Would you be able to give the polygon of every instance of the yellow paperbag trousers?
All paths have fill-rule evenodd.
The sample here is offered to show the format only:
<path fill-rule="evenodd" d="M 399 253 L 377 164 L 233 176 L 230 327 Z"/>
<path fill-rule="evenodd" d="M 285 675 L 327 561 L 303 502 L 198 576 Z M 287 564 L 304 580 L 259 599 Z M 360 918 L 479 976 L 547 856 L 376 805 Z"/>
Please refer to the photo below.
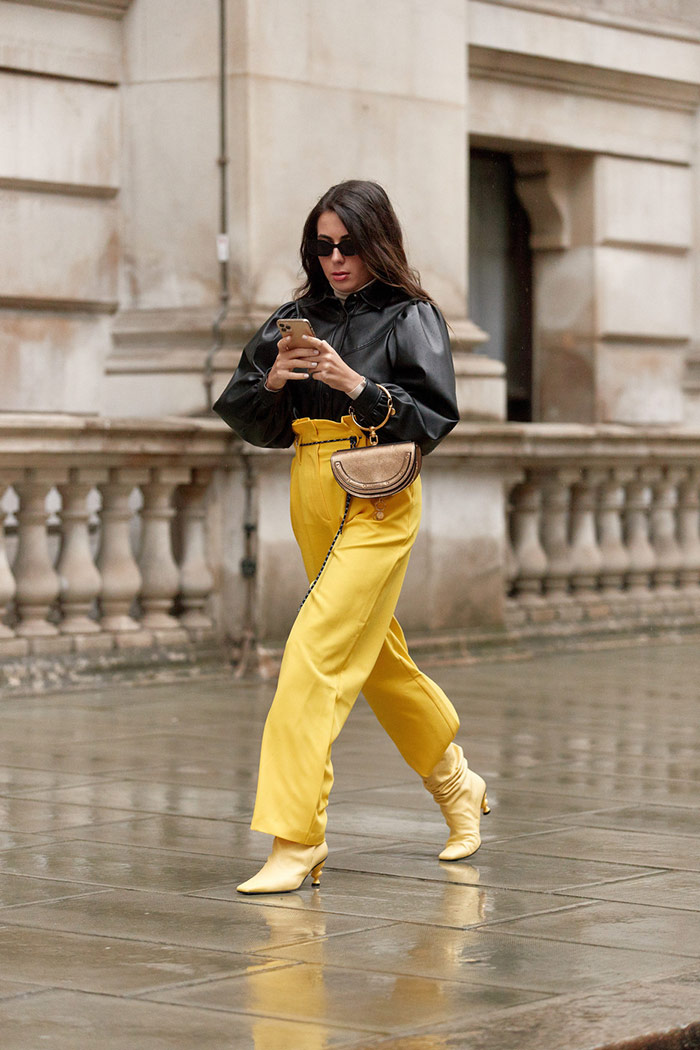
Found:
<path fill-rule="evenodd" d="M 331 748 L 360 691 L 408 764 L 421 776 L 428 776 L 457 732 L 460 722 L 448 697 L 413 663 L 394 613 L 420 520 L 421 490 L 419 477 L 410 487 L 386 500 L 383 520 L 375 520 L 375 506 L 368 500 L 353 497 L 345 525 L 316 585 L 301 608 L 286 643 L 276 693 L 264 728 L 253 829 L 297 842 L 316 845 L 324 840 L 328 799 L 333 781 Z M 346 495 L 332 476 L 329 458 L 336 449 L 348 448 L 351 433 L 364 445 L 367 438 L 348 416 L 341 422 L 305 419 L 294 422 L 298 443 L 291 473 L 291 508 L 292 524 L 309 580 L 315 579 L 342 519 Z"/>

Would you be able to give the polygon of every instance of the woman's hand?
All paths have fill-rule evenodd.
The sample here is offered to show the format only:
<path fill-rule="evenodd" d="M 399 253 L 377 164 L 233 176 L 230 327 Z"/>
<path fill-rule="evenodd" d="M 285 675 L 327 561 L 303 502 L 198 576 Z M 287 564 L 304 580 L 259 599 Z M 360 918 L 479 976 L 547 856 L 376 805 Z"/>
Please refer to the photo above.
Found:
<path fill-rule="evenodd" d="M 304 341 L 311 349 L 311 358 L 312 366 L 310 370 L 313 379 L 324 383 L 333 389 L 347 393 L 353 390 L 362 380 L 362 375 L 350 368 L 347 364 L 327 341 L 312 337 L 304 336 Z"/>
<path fill-rule="evenodd" d="M 291 336 L 287 336 L 277 341 L 278 355 L 266 379 L 266 384 L 269 390 L 281 390 L 288 380 L 305 380 L 310 377 L 325 384 L 334 389 L 348 393 L 360 383 L 362 376 L 349 367 L 327 341 L 303 335 L 304 346 L 291 347 Z"/>
<path fill-rule="evenodd" d="M 278 355 L 266 378 L 265 383 L 269 390 L 282 390 L 288 380 L 307 380 L 315 367 L 317 353 L 310 347 L 291 347 L 291 336 L 286 336 L 277 341 Z"/>

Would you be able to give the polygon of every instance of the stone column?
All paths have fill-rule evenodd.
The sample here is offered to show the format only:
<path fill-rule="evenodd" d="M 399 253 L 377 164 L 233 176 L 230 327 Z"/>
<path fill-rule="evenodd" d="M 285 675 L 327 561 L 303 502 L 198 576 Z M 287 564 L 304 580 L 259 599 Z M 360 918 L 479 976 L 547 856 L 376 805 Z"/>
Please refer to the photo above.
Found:
<path fill-rule="evenodd" d="M 631 471 L 617 468 L 610 468 L 600 485 L 597 518 L 600 550 L 602 561 L 600 573 L 601 592 L 607 596 L 618 594 L 624 586 L 625 576 L 630 564 L 630 558 L 624 543 L 623 530 L 624 484 L 632 479 Z"/>
<path fill-rule="evenodd" d="M 134 470 L 126 468 L 111 468 L 106 483 L 100 486 L 102 497 L 101 528 L 101 541 L 96 563 L 101 576 L 102 588 L 100 601 L 103 629 L 117 633 L 137 631 L 140 625 L 131 617 L 130 609 L 141 587 L 141 575 L 131 547 L 130 528 L 132 513 L 129 501 L 133 488 L 148 479 L 146 470 Z"/>
<path fill-rule="evenodd" d="M 685 591 L 697 591 L 700 581 L 700 470 L 693 466 L 688 468 L 678 487 L 678 540 L 681 556 L 681 565 L 679 573 L 679 585 Z"/>
<path fill-rule="evenodd" d="M 511 520 L 513 549 L 518 567 L 515 582 L 516 593 L 520 601 L 529 604 L 537 604 L 541 603 L 542 583 L 547 570 L 547 557 L 540 540 L 540 532 L 542 493 L 539 481 L 528 472 L 527 479 L 524 483 L 516 486 L 512 494 L 512 509 Z"/>
<path fill-rule="evenodd" d="M 98 622 L 89 615 L 101 588 L 101 576 L 92 558 L 88 527 L 89 512 L 86 498 L 93 487 L 106 479 L 106 472 L 72 467 L 68 473 L 68 482 L 58 486 L 62 499 L 62 542 L 57 567 L 60 583 L 61 608 L 63 616 L 60 626 L 61 633 L 72 634 L 96 633 L 101 629 Z"/>
<path fill-rule="evenodd" d="M 571 486 L 579 475 L 579 471 L 554 469 L 542 477 L 542 543 L 547 556 L 547 565 L 544 581 L 544 592 L 558 601 L 568 600 L 568 587 L 573 564 L 569 535 L 569 528 L 571 501 Z"/>
<path fill-rule="evenodd" d="M 629 566 L 626 575 L 627 592 L 640 597 L 648 595 L 651 574 L 656 562 L 654 550 L 649 541 L 649 485 L 658 476 L 658 472 L 641 467 L 632 481 L 626 486 L 625 531 L 626 544 L 629 557 Z"/>
<path fill-rule="evenodd" d="M 661 476 L 652 487 L 652 503 L 650 515 L 650 532 L 652 545 L 657 557 L 652 579 L 656 590 L 667 593 L 674 590 L 681 564 L 681 552 L 677 539 L 677 529 L 676 514 L 677 498 L 676 487 L 684 471 L 664 467 Z"/>
<path fill-rule="evenodd" d="M 596 503 L 596 489 L 601 477 L 599 471 L 584 469 L 580 480 L 574 484 L 572 492 L 571 521 L 571 539 L 572 587 L 580 598 L 594 598 L 603 561 L 602 555 L 597 541 L 595 515 Z"/>
<path fill-rule="evenodd" d="M 52 636 L 58 633 L 57 627 L 46 619 L 59 591 L 59 580 L 51 562 L 48 549 L 46 499 L 48 492 L 59 479 L 55 474 L 28 467 L 15 486 L 21 503 L 18 513 L 18 548 L 13 568 L 16 585 L 16 604 L 19 621 L 17 628 L 17 635 L 32 637 Z"/>
<path fill-rule="evenodd" d="M 0 505 L 0 638 L 14 637 L 14 631 L 2 622 L 5 617 L 16 590 L 15 579 L 9 564 L 5 543 L 5 510 Z M 2 497 L 8 487 L 16 481 L 16 476 L 4 473 L 0 479 L 0 497 Z"/>
<path fill-rule="evenodd" d="M 177 488 L 175 501 L 181 540 L 179 561 L 180 581 L 179 599 L 182 610 L 179 620 L 180 624 L 189 630 L 200 631 L 212 628 L 212 619 L 205 611 L 207 601 L 213 586 L 213 577 L 207 562 L 206 519 L 205 499 L 213 471 L 195 469 L 190 483 Z"/>
<path fill-rule="evenodd" d="M 138 561 L 142 580 L 141 592 L 142 626 L 149 629 L 162 630 L 173 630 L 179 627 L 177 619 L 169 613 L 180 586 L 180 575 L 172 552 L 171 522 L 175 512 L 172 505 L 173 492 L 176 486 L 188 480 L 188 473 L 185 469 L 167 468 L 152 468 L 149 473 L 149 481 L 142 486 L 143 498 L 141 547 Z"/>

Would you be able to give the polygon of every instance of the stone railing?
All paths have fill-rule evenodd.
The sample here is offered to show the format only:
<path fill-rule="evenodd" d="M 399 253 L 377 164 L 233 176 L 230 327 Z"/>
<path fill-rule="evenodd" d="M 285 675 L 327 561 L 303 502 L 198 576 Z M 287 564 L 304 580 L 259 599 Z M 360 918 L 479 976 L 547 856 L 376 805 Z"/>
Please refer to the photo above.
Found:
<path fill-rule="evenodd" d="M 215 421 L 175 419 L 140 421 L 68 416 L 8 415 L 0 416 L 0 536 L 0 659 L 71 652 L 100 653 L 135 647 L 178 646 L 216 636 L 220 629 L 215 612 L 221 552 L 212 548 L 208 518 L 212 478 L 234 462 L 232 434 Z"/>
<path fill-rule="evenodd" d="M 539 632 L 589 630 L 604 622 L 617 628 L 700 625 L 700 433 L 696 430 L 597 426 L 515 425 L 485 428 L 460 427 L 451 451 L 459 448 L 471 470 L 503 475 L 505 519 L 503 569 L 506 599 L 504 622 L 511 627 L 534 626 Z"/>
<path fill-rule="evenodd" d="M 221 641 L 243 642 L 241 665 L 251 669 L 264 653 L 278 653 L 307 584 L 288 520 L 289 450 L 262 450 L 240 445 L 218 420 L 116 420 L 88 417 L 7 415 L 0 420 L 0 663 L 76 655 L 101 667 L 133 658 L 135 649 L 154 662 L 159 654 L 222 653 Z M 638 428 L 462 423 L 424 464 L 424 519 L 397 613 L 413 644 L 457 651 L 476 637 L 504 638 L 694 627 L 700 624 L 700 432 Z"/>

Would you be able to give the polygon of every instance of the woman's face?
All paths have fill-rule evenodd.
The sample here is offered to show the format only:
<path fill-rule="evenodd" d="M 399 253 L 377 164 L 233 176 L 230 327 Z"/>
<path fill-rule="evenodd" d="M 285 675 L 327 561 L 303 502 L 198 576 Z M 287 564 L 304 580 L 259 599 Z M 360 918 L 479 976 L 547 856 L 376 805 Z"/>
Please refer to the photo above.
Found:
<path fill-rule="evenodd" d="M 319 262 L 326 277 L 332 288 L 344 293 L 354 292 L 372 280 L 372 276 L 359 255 L 342 256 L 340 249 L 336 247 L 330 256 L 319 256 Z M 348 237 L 349 233 L 345 225 L 334 211 L 329 210 L 321 213 L 317 225 L 317 238 L 336 244 L 344 237 Z"/>

